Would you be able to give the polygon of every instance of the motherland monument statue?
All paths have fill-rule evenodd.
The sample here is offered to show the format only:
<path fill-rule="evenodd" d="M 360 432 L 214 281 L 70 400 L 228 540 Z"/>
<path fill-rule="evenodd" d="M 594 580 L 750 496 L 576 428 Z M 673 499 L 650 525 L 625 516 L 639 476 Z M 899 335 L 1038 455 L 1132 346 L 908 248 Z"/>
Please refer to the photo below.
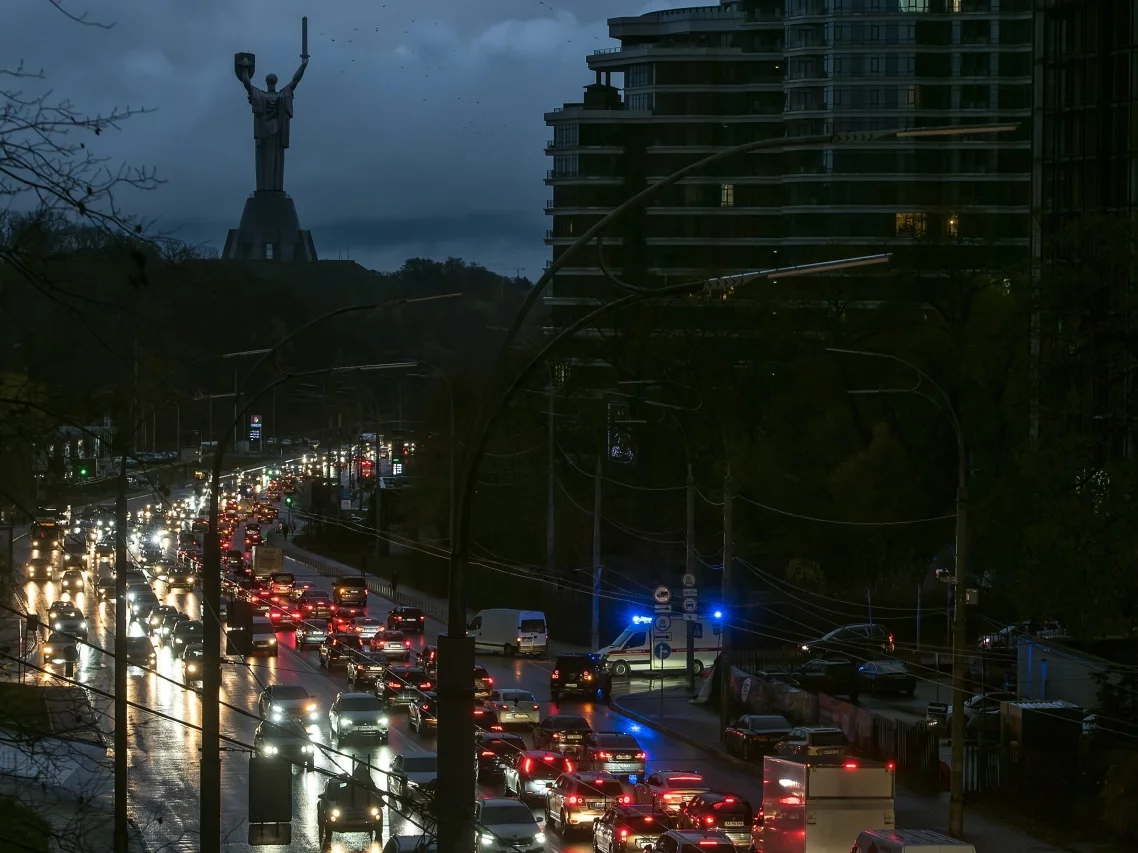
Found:
<path fill-rule="evenodd" d="M 311 233 L 301 229 L 293 199 L 284 192 L 285 151 L 290 147 L 295 91 L 309 63 L 307 39 L 307 16 L 302 21 L 301 63 L 288 84 L 277 90 L 278 77 L 271 73 L 265 77 L 266 89 L 258 88 L 252 81 L 255 70 L 255 55 L 247 52 L 236 53 L 233 71 L 246 90 L 252 110 L 255 159 L 255 192 L 247 199 L 239 227 L 229 231 L 222 257 L 228 260 L 312 261 L 317 259 Z"/>

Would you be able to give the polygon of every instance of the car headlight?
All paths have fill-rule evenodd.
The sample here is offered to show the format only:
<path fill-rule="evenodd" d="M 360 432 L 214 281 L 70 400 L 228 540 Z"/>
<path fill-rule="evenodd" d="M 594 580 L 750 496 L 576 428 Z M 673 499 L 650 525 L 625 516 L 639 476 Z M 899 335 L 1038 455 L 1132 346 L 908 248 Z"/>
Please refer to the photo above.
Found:
<path fill-rule="evenodd" d="M 335 818 L 339 817 L 341 813 L 339 808 L 333 808 L 331 814 L 331 818 Z"/>
<path fill-rule="evenodd" d="M 480 834 L 479 838 L 480 842 L 483 846 L 492 846 L 494 842 L 493 836 L 486 834 Z"/>
<path fill-rule="evenodd" d="M 278 754 L 279 750 L 277 746 L 265 746 L 265 752 L 269 755 L 273 755 Z"/>
<path fill-rule="evenodd" d="M 386 716 L 380 716 L 377 721 L 379 725 L 385 726 L 389 725 L 389 718 Z"/>
<path fill-rule="evenodd" d="M 546 841 L 546 837 L 544 832 L 539 831 L 535 837 L 535 842 L 538 844 L 544 844 Z"/>
<path fill-rule="evenodd" d="M 380 809 L 377 807 L 372 807 L 370 811 L 372 817 L 378 817 L 380 813 Z"/>
<path fill-rule="evenodd" d="M 277 642 L 276 636 L 268 639 L 268 641 L 270 645 L 275 645 Z"/>
<path fill-rule="evenodd" d="M 192 673 L 196 671 L 197 670 L 197 666 L 196 665 L 191 663 L 187 665 L 187 671 Z"/>
<path fill-rule="evenodd" d="M 302 745 L 301 749 L 302 753 L 312 753 L 312 745 L 307 745 Z"/>
<path fill-rule="evenodd" d="M 58 622 L 54 624 L 54 629 L 57 630 L 62 630 L 62 623 Z"/>
<path fill-rule="evenodd" d="M 275 708 L 270 708 L 271 715 L 274 719 L 278 719 L 282 717 L 283 713 L 281 709 Z"/>
<path fill-rule="evenodd" d="M 80 630 L 87 630 L 88 626 L 87 622 L 84 620 L 79 623 L 79 626 Z"/>

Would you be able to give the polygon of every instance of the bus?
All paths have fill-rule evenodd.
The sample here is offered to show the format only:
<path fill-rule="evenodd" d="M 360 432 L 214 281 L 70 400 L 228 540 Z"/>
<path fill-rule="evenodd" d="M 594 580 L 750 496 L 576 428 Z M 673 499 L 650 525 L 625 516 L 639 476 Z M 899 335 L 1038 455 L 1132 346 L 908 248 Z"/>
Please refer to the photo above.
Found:
<path fill-rule="evenodd" d="M 39 518 L 33 524 L 31 530 L 31 540 L 33 549 L 53 550 L 61 546 L 63 541 L 65 530 L 55 519 L 47 518 Z"/>

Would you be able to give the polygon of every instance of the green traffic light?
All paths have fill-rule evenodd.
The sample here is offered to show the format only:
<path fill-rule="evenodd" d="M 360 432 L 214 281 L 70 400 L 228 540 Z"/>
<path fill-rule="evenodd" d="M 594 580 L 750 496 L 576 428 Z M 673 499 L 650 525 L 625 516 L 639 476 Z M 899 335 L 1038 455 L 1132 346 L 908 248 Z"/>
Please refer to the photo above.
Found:
<path fill-rule="evenodd" d="M 88 472 L 89 471 L 85 468 L 81 468 L 79 472 L 81 477 L 82 476 L 87 476 Z"/>

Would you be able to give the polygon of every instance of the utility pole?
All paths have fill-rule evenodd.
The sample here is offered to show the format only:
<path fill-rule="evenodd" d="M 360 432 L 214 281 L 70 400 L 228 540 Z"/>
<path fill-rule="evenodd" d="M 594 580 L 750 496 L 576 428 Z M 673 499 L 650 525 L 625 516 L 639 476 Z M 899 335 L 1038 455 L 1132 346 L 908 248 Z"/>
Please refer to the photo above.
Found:
<path fill-rule="evenodd" d="M 692 465 L 689 460 L 687 464 L 686 493 L 685 561 L 685 573 L 694 575 L 695 563 L 694 529 L 695 523 L 695 484 Z M 685 619 L 686 649 L 686 671 L 687 687 L 689 691 L 695 691 L 695 622 Z"/>
<path fill-rule="evenodd" d="M 964 706 L 965 692 L 965 645 L 967 589 L 970 550 L 968 518 L 969 506 L 968 483 L 968 461 L 962 433 L 957 425 L 959 463 L 956 502 L 956 553 L 953 638 L 953 657 L 950 780 L 949 833 L 956 838 L 962 837 L 964 826 L 964 780 L 963 776 L 965 724 Z"/>
<path fill-rule="evenodd" d="M 556 577 L 555 528 L 555 454 L 554 387 L 551 375 L 548 390 L 548 470 L 546 551 L 547 549 L 547 575 L 551 578 Z"/>
<path fill-rule="evenodd" d="M 724 732 L 730 722 L 729 716 L 731 701 L 731 667 L 730 654 L 731 650 L 732 596 L 731 569 L 734 558 L 733 525 L 733 480 L 728 461 L 723 488 L 723 562 L 721 583 L 722 613 L 721 636 L 721 652 L 719 657 L 720 701 L 720 731 Z"/>
<path fill-rule="evenodd" d="M 598 452 L 596 463 L 594 491 L 593 535 L 593 574 L 592 597 L 591 632 L 591 650 L 595 651 L 600 648 L 599 638 L 600 622 L 600 600 L 602 580 L 601 529 L 603 458 L 603 454 Z"/>
<path fill-rule="evenodd" d="M 115 853 L 128 853 L 128 812 L 127 808 L 128 786 L 128 666 L 127 662 L 128 604 L 126 596 L 127 561 L 127 458 L 129 454 L 131 432 L 128 421 L 119 426 L 117 441 L 120 460 L 117 485 L 115 542 L 116 546 L 115 584 L 114 691 L 114 811 L 113 844 Z"/>

